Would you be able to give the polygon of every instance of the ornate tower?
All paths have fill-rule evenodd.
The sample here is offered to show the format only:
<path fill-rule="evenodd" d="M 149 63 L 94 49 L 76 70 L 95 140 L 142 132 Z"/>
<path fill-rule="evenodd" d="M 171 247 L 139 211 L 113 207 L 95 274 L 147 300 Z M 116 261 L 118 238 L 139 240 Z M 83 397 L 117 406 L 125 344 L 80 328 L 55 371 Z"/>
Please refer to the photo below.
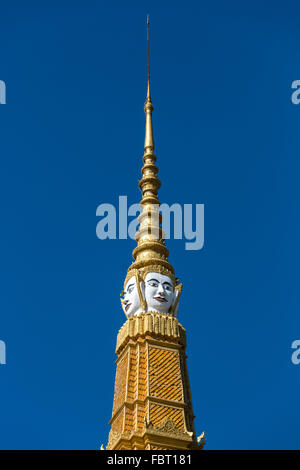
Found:
<path fill-rule="evenodd" d="M 150 92 L 149 55 L 149 21 L 147 20 L 148 70 L 148 81 L 147 96 L 144 108 L 146 116 L 146 125 L 142 175 L 139 185 L 142 192 L 140 223 L 136 236 L 137 246 L 133 252 L 134 261 L 129 268 L 125 279 L 122 304 L 127 320 L 118 333 L 116 346 L 117 364 L 111 427 L 107 449 L 116 450 L 155 450 L 178 449 L 201 449 L 206 439 L 201 435 L 197 442 L 193 421 L 194 417 L 185 355 L 186 339 L 185 329 L 177 320 L 178 304 L 182 286 L 174 274 L 174 269 L 168 260 L 169 253 L 164 241 L 159 210 L 158 190 L 161 186 L 157 175 L 158 169 L 155 163 L 152 117 L 153 109 Z"/>

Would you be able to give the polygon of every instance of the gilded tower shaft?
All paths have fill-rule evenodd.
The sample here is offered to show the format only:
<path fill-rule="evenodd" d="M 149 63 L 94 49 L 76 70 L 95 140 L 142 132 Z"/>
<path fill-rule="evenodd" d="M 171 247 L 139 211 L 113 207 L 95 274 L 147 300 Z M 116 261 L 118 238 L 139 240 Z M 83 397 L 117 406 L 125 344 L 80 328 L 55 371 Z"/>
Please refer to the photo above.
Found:
<path fill-rule="evenodd" d="M 112 418 L 110 422 L 111 428 L 107 449 L 118 450 L 157 450 L 180 449 L 199 449 L 195 435 L 191 397 L 185 354 L 186 339 L 185 330 L 175 317 L 150 313 L 132 317 L 120 329 L 117 339 L 116 354 L 118 355 Z"/>

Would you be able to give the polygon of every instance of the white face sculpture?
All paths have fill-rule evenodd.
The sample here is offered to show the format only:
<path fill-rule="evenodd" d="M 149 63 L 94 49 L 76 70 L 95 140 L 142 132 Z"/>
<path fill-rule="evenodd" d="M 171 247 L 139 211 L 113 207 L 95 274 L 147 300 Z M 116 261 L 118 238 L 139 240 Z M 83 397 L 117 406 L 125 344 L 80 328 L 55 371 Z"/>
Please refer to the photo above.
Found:
<path fill-rule="evenodd" d="M 122 300 L 122 305 L 124 312 L 125 313 L 127 317 L 134 315 L 139 315 L 141 312 L 140 300 L 139 297 L 138 290 L 136 282 L 136 277 L 134 276 L 130 278 L 126 284 L 124 291 L 124 296 Z"/>
<path fill-rule="evenodd" d="M 172 280 L 168 276 L 154 272 L 152 273 L 148 273 L 145 278 L 145 296 L 147 304 L 148 311 L 155 311 L 161 313 L 167 313 L 172 305 L 174 300 L 174 290 Z"/>

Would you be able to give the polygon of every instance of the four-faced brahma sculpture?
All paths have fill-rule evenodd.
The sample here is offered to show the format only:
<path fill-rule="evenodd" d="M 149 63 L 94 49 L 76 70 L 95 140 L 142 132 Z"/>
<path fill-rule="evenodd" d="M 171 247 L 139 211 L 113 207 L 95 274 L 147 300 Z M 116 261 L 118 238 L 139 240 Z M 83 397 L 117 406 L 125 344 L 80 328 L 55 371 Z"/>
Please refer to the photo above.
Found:
<path fill-rule="evenodd" d="M 128 317 L 135 315 L 139 315 L 143 313 L 152 312 L 166 314 L 177 315 L 178 303 L 182 288 L 182 284 L 174 286 L 173 280 L 168 276 L 164 274 L 156 272 L 148 272 L 143 276 L 138 272 L 133 272 L 131 277 L 127 278 L 124 288 L 123 295 L 121 298 L 121 302 L 124 313 Z"/>

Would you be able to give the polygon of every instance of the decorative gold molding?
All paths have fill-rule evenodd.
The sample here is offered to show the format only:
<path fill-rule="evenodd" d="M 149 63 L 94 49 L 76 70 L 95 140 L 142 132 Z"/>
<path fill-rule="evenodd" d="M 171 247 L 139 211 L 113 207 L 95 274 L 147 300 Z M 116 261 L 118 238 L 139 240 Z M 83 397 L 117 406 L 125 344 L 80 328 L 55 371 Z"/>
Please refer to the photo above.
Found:
<path fill-rule="evenodd" d="M 199 446 L 199 450 L 202 450 L 203 448 L 206 443 L 206 437 L 204 432 L 202 432 L 200 436 L 197 437 L 197 442 Z"/>
<path fill-rule="evenodd" d="M 167 417 L 159 426 L 155 427 L 150 422 L 147 426 L 147 429 L 151 429 L 157 433 L 162 434 L 160 433 L 171 435 L 171 437 L 175 436 L 186 437 L 189 441 L 192 437 L 192 433 L 188 433 L 176 427 L 176 426 L 173 420 L 169 417 Z"/>
<path fill-rule="evenodd" d="M 115 431 L 111 429 L 109 433 L 108 443 L 106 449 L 107 450 L 112 449 L 112 448 L 116 442 L 120 439 L 121 435 Z"/>
<path fill-rule="evenodd" d="M 182 283 L 175 286 L 175 291 L 177 291 L 177 296 L 174 304 L 172 308 L 170 313 L 174 316 L 176 313 L 176 311 L 181 294 L 182 290 Z"/>
<path fill-rule="evenodd" d="M 117 337 L 116 352 L 118 355 L 121 349 L 125 346 L 130 339 L 134 339 L 140 336 L 144 337 L 149 334 L 153 337 L 176 341 L 185 347 L 186 343 L 186 335 L 185 330 L 174 316 L 152 312 L 130 317 L 120 329 Z"/>

